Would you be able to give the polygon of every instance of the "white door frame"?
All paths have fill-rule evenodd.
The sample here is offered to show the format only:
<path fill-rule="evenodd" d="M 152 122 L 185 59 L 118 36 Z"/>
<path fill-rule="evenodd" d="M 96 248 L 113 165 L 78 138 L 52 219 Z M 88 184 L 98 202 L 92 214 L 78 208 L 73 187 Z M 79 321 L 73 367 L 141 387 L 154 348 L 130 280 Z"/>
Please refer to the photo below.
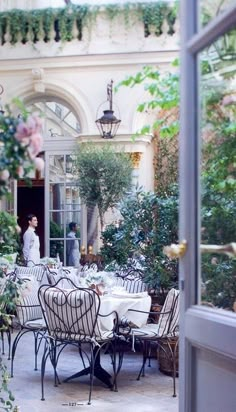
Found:
<path fill-rule="evenodd" d="M 67 148 L 61 148 L 61 147 L 57 150 L 48 147 L 45 151 L 45 202 L 44 206 L 45 214 L 45 253 L 48 257 L 50 253 L 50 244 L 49 240 L 50 236 L 49 211 L 50 207 L 49 206 L 50 201 L 49 198 L 50 178 L 49 161 L 49 157 L 53 155 L 70 155 L 75 152 L 75 148 L 73 145 L 67 144 Z M 81 245 L 86 244 L 87 238 L 87 211 L 85 206 L 81 204 L 81 224 L 80 243 Z"/>
<path fill-rule="evenodd" d="M 195 412 L 195 394 L 193 390 L 195 383 L 196 355 L 196 348 L 203 348 L 236 360 L 236 315 L 229 312 L 218 311 L 197 305 L 200 294 L 200 288 L 198 280 L 200 276 L 200 198 L 199 167 L 200 163 L 199 124 L 198 68 L 198 53 L 204 49 L 225 32 L 236 25 L 236 5 L 232 7 L 225 13 L 212 20 L 206 27 L 198 31 L 198 0 L 181 0 L 181 111 L 180 158 L 180 219 L 179 240 L 187 240 L 187 253 L 180 261 L 180 269 L 179 282 L 181 297 L 180 348 L 180 399 L 179 408 L 180 412 Z M 205 332 L 200 334 L 200 330 Z"/>

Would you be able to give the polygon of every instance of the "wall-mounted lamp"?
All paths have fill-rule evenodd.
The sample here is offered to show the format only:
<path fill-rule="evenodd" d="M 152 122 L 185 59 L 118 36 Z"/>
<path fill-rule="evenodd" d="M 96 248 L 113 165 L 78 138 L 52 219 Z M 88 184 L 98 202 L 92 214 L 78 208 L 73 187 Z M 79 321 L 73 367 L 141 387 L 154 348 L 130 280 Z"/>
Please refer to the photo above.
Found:
<path fill-rule="evenodd" d="M 113 138 L 116 134 L 121 121 L 115 117 L 113 109 L 113 80 L 111 80 L 110 84 L 107 85 L 107 100 L 109 103 L 109 109 L 103 111 L 103 116 L 98 119 L 95 122 L 97 126 L 100 133 L 101 137 L 105 139 L 109 139 Z"/>

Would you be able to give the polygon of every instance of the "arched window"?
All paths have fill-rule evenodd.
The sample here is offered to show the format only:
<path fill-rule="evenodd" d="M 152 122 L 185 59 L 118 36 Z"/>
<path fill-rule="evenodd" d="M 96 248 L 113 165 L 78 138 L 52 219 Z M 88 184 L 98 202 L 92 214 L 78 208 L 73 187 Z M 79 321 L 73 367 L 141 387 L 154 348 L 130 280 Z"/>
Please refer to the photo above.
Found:
<path fill-rule="evenodd" d="M 44 138 L 47 140 L 51 140 L 53 138 L 59 138 L 59 139 L 67 137 L 74 138 L 81 132 L 81 124 L 80 120 L 78 116 L 70 105 L 61 99 L 53 97 L 46 97 L 42 99 L 41 97 L 36 97 L 27 104 L 27 108 L 31 112 L 36 112 L 40 114 L 42 118 L 43 122 L 43 126 Z"/>

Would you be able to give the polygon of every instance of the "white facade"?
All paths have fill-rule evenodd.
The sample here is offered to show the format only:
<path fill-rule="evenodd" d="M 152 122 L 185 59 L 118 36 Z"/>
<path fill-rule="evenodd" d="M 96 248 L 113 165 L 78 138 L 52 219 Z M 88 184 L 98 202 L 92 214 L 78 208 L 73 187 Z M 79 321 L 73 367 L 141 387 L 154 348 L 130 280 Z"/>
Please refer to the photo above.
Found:
<path fill-rule="evenodd" d="M 80 127 L 79 134 L 70 132 L 70 128 L 62 135 L 50 131 L 49 124 L 44 131 L 44 150 L 47 157 L 58 153 L 71 154 L 75 148 L 76 142 L 91 141 L 98 145 L 107 143 L 99 136 L 95 121 L 99 116 L 98 109 L 102 102 L 106 101 L 106 87 L 112 78 L 115 85 L 128 76 L 136 74 L 145 65 L 151 65 L 158 66 L 162 71 L 169 69 L 170 63 L 178 56 L 179 44 L 179 35 L 178 20 L 174 25 L 174 35 L 169 35 L 167 21 L 164 20 L 160 37 L 152 33 L 148 37 L 144 37 L 143 23 L 134 15 L 127 26 L 119 15 L 110 21 L 105 12 L 101 11 L 97 16 L 95 21 L 88 27 L 84 27 L 82 40 L 77 39 L 78 34 L 76 26 L 73 30 L 73 41 L 63 43 L 52 40 L 46 43 L 42 40 L 35 42 L 10 44 L 9 33 L 5 33 L 4 43 L 0 48 L 0 83 L 4 88 L 2 99 L 3 104 L 10 102 L 14 96 L 20 97 L 27 105 L 46 100 L 51 100 L 70 108 L 71 112 L 77 117 Z M 137 104 L 145 100 L 144 88 L 140 86 L 135 88 L 121 87 L 114 95 L 114 114 L 122 119 L 117 135 L 112 141 L 117 149 L 136 154 L 136 162 L 134 172 L 134 182 L 148 191 L 153 189 L 154 185 L 152 136 L 140 136 L 134 143 L 130 136 L 150 120 L 150 114 L 141 114 L 136 112 Z M 6 1 L 2 0 L 0 6 L 0 11 L 8 10 L 10 6 L 24 9 L 29 8 L 64 6 L 64 1 Z M 49 255 L 49 247 L 47 239 L 49 235 L 49 204 L 45 193 L 45 224 L 44 234 L 46 247 L 44 253 Z M 86 228 L 81 227 L 82 243 L 86 245 L 88 241 Z M 46 170 L 45 181 L 49 176 Z M 76 0 L 73 4 L 82 4 Z"/>

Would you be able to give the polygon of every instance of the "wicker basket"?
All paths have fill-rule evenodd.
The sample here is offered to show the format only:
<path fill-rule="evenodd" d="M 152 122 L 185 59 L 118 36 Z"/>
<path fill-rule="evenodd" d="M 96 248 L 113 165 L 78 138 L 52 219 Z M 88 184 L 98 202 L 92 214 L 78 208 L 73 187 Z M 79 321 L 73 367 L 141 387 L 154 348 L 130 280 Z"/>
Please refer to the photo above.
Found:
<path fill-rule="evenodd" d="M 167 342 L 163 340 L 161 343 L 165 350 L 165 351 L 160 347 L 158 348 L 157 353 L 157 357 L 159 364 L 159 370 L 164 373 L 168 375 L 172 375 L 173 373 L 173 367 L 171 357 L 170 349 Z M 178 376 L 179 370 L 179 346 L 175 349 L 176 343 L 178 346 L 178 337 L 174 337 L 170 339 L 169 338 L 169 342 L 173 351 L 176 350 L 176 354 L 177 358 L 176 363 L 176 376 Z"/>

